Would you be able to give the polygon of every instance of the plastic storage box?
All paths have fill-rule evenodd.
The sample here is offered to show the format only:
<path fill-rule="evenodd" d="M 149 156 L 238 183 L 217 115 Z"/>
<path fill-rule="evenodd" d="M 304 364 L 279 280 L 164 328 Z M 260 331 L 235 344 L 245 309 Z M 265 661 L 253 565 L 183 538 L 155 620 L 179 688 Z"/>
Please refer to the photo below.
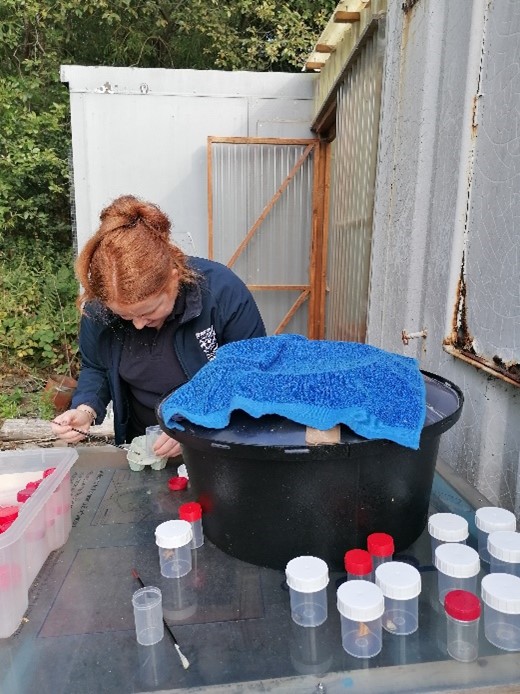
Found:
<path fill-rule="evenodd" d="M 70 471 L 78 456 L 74 449 L 64 448 L 52 448 L 5 452 L 0 452 L 0 506 L 18 506 L 19 512 L 17 518 L 0 536 L 0 638 L 10 637 L 17 629 L 28 606 L 28 590 L 50 553 L 65 543 L 71 528 L 71 494 Z M 25 502 L 18 501 L 17 496 L 29 483 L 41 481 Z"/>

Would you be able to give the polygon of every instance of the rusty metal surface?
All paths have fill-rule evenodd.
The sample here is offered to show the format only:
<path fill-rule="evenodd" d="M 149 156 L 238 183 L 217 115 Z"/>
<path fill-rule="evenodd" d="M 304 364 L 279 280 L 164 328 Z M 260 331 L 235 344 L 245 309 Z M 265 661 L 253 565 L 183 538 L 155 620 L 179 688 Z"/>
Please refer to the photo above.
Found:
<path fill-rule="evenodd" d="M 408 13 L 419 1 L 420 0 L 405 0 L 402 4 L 402 10 L 404 13 Z"/>
<path fill-rule="evenodd" d="M 444 341 L 444 348 L 451 354 L 513 385 L 520 386 L 520 292 L 518 279 L 520 275 L 519 238 L 516 229 L 518 176 L 520 171 L 516 149 L 518 145 L 518 116 L 504 120 L 497 114 L 506 112 L 519 98 L 510 88 L 509 68 L 503 56 L 513 55 L 517 34 L 520 29 L 520 20 L 511 3 L 502 3 L 489 10 L 484 19 L 476 91 L 472 96 L 467 183 L 468 193 L 464 221 L 464 246 L 453 311 L 451 333 Z"/>
<path fill-rule="evenodd" d="M 516 360 L 506 362 L 497 354 L 490 356 L 479 354 L 475 348 L 475 338 L 470 331 L 468 324 L 467 290 L 463 264 L 453 313 L 451 334 L 445 339 L 443 344 L 444 350 L 453 356 L 457 357 L 513 385 L 520 386 L 520 363 Z"/>

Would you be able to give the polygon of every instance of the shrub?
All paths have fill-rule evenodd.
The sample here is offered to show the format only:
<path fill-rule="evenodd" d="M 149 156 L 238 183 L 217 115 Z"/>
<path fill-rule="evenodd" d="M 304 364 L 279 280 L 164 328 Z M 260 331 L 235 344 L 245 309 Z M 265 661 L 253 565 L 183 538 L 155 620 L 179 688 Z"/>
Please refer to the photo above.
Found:
<path fill-rule="evenodd" d="M 75 304 L 78 288 L 77 282 L 74 276 L 72 250 L 68 253 L 52 251 L 45 243 L 33 242 L 30 253 L 19 239 L 6 250 L 0 251 L 0 356 L 5 364 L 16 366 L 22 365 L 33 371 L 65 373 L 75 376 L 78 370 L 78 355 L 77 338 L 79 317 Z"/>

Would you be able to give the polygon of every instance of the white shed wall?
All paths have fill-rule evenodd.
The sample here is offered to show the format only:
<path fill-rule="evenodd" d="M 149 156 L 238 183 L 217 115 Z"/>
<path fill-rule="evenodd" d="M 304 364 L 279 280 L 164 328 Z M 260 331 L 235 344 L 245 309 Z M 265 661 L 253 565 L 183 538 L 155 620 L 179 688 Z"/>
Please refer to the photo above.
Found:
<path fill-rule="evenodd" d="M 442 343 L 451 331 L 461 267 L 466 271 L 469 328 L 476 331 L 475 339 L 519 362 L 520 356 L 519 256 L 520 242 L 516 221 L 520 213 L 520 159 L 517 155 L 520 142 L 520 93 L 518 77 L 518 33 L 520 29 L 520 7 L 515 0 L 419 0 L 404 14 L 401 0 L 388 2 L 386 60 L 383 90 L 373 243 L 368 333 L 368 343 L 419 358 L 421 367 L 454 381 L 464 392 L 465 400 L 461 421 L 441 438 L 441 456 L 494 503 L 520 512 L 519 452 L 520 448 L 520 389 L 445 353 Z M 427 339 L 415 339 L 403 346 L 401 331 L 417 332 L 427 329 Z M 488 300 L 498 294 L 502 302 Z"/>
<path fill-rule="evenodd" d="M 61 80 L 69 86 L 71 108 L 75 206 L 78 244 L 79 249 L 98 226 L 100 210 L 120 194 L 134 194 L 156 203 L 169 215 L 173 225 L 173 239 L 188 253 L 207 257 L 207 182 L 206 149 L 208 135 L 304 138 L 311 137 L 310 124 L 312 116 L 315 74 L 299 74 L 234 72 L 75 66 L 61 66 Z"/>

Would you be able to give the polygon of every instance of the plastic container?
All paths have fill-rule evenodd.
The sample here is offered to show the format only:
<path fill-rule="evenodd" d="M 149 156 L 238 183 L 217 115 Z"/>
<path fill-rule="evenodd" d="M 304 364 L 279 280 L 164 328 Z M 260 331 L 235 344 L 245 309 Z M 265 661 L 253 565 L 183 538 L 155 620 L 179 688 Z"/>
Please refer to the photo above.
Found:
<path fill-rule="evenodd" d="M 186 477 L 184 478 L 189 479 L 189 477 L 187 469 L 185 464 L 181 464 L 177 469 L 177 475 L 181 477 Z"/>
<path fill-rule="evenodd" d="M 197 612 L 198 606 L 197 581 L 197 575 L 194 566 L 189 574 L 174 580 L 163 581 L 161 585 L 163 604 L 163 615 L 168 622 L 184 622 L 189 619 Z"/>
<path fill-rule="evenodd" d="M 332 665 L 334 659 L 334 655 L 330 647 L 328 635 L 329 633 L 329 628 L 327 623 L 309 629 L 296 624 L 291 619 L 291 635 L 289 643 L 289 650 L 291 663 L 298 674 L 305 675 L 323 675 L 329 671 Z"/>
<path fill-rule="evenodd" d="M 500 649 L 508 651 L 520 651 L 520 578 L 511 574 L 499 573 L 492 573 L 482 578 L 481 586 L 481 594 L 484 605 L 484 627 L 486 639 Z"/>
<path fill-rule="evenodd" d="M 344 556 L 344 566 L 347 573 L 347 580 L 362 580 L 373 581 L 373 564 L 371 555 L 368 551 L 360 549 L 353 549 L 346 552 Z"/>
<path fill-rule="evenodd" d="M 27 580 L 31 584 L 38 574 L 46 559 L 51 549 L 50 544 L 50 538 L 47 531 L 47 521 L 46 516 L 42 517 L 37 516 L 29 523 L 25 533 L 26 551 L 26 558 Z"/>
<path fill-rule="evenodd" d="M 162 596 L 160 588 L 151 587 L 142 587 L 133 594 L 132 601 L 135 624 L 136 636 L 138 643 L 144 646 L 151 646 L 161 641 L 164 635 L 164 627 L 162 605 Z"/>
<path fill-rule="evenodd" d="M 18 516 L 8 529 L 0 535 L 0 638 L 9 637 L 17 629 L 28 606 L 28 592 L 32 581 L 39 571 L 51 551 L 64 544 L 71 530 L 71 500 L 70 471 L 78 456 L 73 448 L 52 448 L 17 451 L 0 452 L 0 506 L 18 505 Z M 50 466 L 56 467 L 54 473 L 47 476 L 23 503 L 17 502 L 17 493 Z"/>
<path fill-rule="evenodd" d="M 135 472 L 141 472 L 147 467 L 157 471 L 164 469 L 168 461 L 168 457 L 158 457 L 151 448 L 160 433 L 160 430 L 158 435 L 156 432 L 151 432 L 149 436 L 143 435 L 134 437 L 128 447 L 126 447 L 127 453 L 127 461 L 131 470 Z M 149 454 L 148 450 L 152 451 Z"/>
<path fill-rule="evenodd" d="M 69 376 L 61 374 L 50 375 L 44 388 L 44 390 L 54 408 L 55 413 L 60 413 L 69 409 L 74 392 L 77 386 L 77 381 L 73 378 Z"/>
<path fill-rule="evenodd" d="M 448 513 L 437 513 L 429 517 L 428 524 L 428 530 L 431 540 L 432 560 L 432 564 L 435 565 L 435 550 L 440 544 L 447 543 L 456 543 L 465 544 L 469 533 L 469 528 L 468 523 L 463 517 L 456 514 Z"/>
<path fill-rule="evenodd" d="M 318 555 L 332 568 L 343 572 L 345 548 L 364 546 L 368 535 L 383 528 L 393 537 L 396 552 L 406 549 L 421 535 L 426 523 L 441 434 L 458 422 L 464 399 L 459 388 L 442 377 L 423 372 L 426 389 L 426 416 L 418 451 L 383 439 L 366 440 L 342 425 L 340 442 L 334 445 L 306 445 L 306 426 L 273 414 L 255 418 L 239 410 L 232 412 L 228 427 L 213 430 L 182 419 L 183 430 L 169 430 L 162 418 L 162 403 L 158 409 L 158 417 L 164 430 L 181 443 L 193 493 L 203 507 L 205 537 L 223 551 L 243 561 L 282 570 L 293 556 Z M 261 543 L 251 538 L 263 538 Z"/>
<path fill-rule="evenodd" d="M 193 537 L 191 525 L 188 521 L 182 520 L 170 520 L 158 525 L 155 531 L 156 543 L 159 549 L 159 555 L 161 575 L 167 578 L 179 578 L 189 573 L 192 568 L 191 542 Z"/>
<path fill-rule="evenodd" d="M 189 481 L 187 477 L 175 476 L 168 479 L 168 488 L 172 491 L 181 491 L 186 489 Z"/>
<path fill-rule="evenodd" d="M 489 534 L 487 543 L 488 551 L 490 558 L 490 573 L 508 573 L 520 577 L 520 533 L 510 530 L 500 530 Z"/>
<path fill-rule="evenodd" d="M 146 448 L 145 447 L 147 457 L 157 457 L 153 449 L 154 446 L 157 440 L 162 433 L 162 428 L 158 425 L 154 425 L 146 427 L 145 434 L 146 438 L 145 442 Z"/>
<path fill-rule="evenodd" d="M 478 646 L 479 624 L 481 613 L 481 606 L 478 597 L 473 593 L 462 590 L 455 590 L 446 593 L 444 604 L 447 620 L 447 650 L 449 655 L 456 660 L 463 662 L 472 662 L 478 658 Z"/>
<path fill-rule="evenodd" d="M 376 585 L 381 588 L 385 599 L 385 607 L 382 625 L 384 629 L 390 633 L 398 635 L 408 635 L 418 630 L 418 597 L 421 591 L 421 576 L 416 568 L 403 562 L 392 561 L 380 565 L 375 572 Z"/>
<path fill-rule="evenodd" d="M 55 550 L 64 544 L 67 538 L 71 528 L 71 500 L 70 477 L 65 482 L 57 486 L 53 492 L 45 509 L 45 517 L 47 538 L 50 550 Z M 54 480 L 54 470 L 45 476 L 51 479 Z"/>
<path fill-rule="evenodd" d="M 444 605 L 444 598 L 449 591 L 460 590 L 477 593 L 477 579 L 480 568 L 480 558 L 478 552 L 465 544 L 455 543 L 443 543 L 436 548 L 435 555 L 435 565 L 438 571 L 438 589 L 439 601 Z"/>
<path fill-rule="evenodd" d="M 394 551 L 394 542 L 392 536 L 386 533 L 378 532 L 369 535 L 367 539 L 367 549 L 372 557 L 374 572 L 380 564 L 392 560 Z"/>
<path fill-rule="evenodd" d="M 190 523 L 192 528 L 192 539 L 190 547 L 194 549 L 201 547 L 204 543 L 204 539 L 202 525 L 202 508 L 200 504 L 196 502 L 188 502 L 179 506 L 179 518 Z"/>
<path fill-rule="evenodd" d="M 327 564 L 321 559 L 313 556 L 300 556 L 289 561 L 285 570 L 290 596 L 291 616 L 294 622 L 304 627 L 315 627 L 325 622 L 327 618 L 327 601 L 326 588 L 329 582 L 329 573 Z"/>
<path fill-rule="evenodd" d="M 503 530 L 516 531 L 516 518 L 514 514 L 508 510 L 496 507 L 484 507 L 477 510 L 475 514 L 475 524 L 477 528 L 478 550 L 481 560 L 489 564 L 490 560 L 487 544 L 488 535 L 493 532 Z"/>
<path fill-rule="evenodd" d="M 382 618 L 385 600 L 381 589 L 373 583 L 369 581 L 353 579 L 344 583 L 337 589 L 337 607 L 341 617 L 341 632 L 343 649 L 352 656 L 359 658 L 372 658 L 382 650 Z"/>

